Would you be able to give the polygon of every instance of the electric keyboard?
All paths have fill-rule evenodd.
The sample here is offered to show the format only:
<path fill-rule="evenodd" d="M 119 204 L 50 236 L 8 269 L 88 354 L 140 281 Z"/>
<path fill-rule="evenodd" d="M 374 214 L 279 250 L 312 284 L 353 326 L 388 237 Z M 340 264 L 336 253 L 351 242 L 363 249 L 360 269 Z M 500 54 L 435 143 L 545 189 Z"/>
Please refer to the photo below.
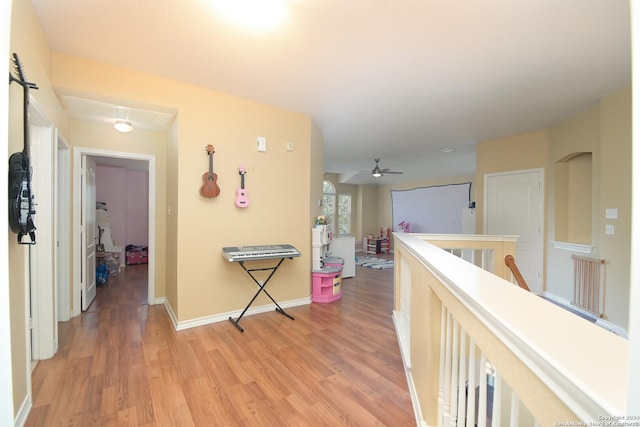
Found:
<path fill-rule="evenodd" d="M 252 246 L 230 247 L 222 247 L 222 255 L 230 262 L 235 262 L 270 259 L 299 257 L 301 254 L 296 248 L 288 244 L 283 244 L 279 245 L 262 245 Z"/>

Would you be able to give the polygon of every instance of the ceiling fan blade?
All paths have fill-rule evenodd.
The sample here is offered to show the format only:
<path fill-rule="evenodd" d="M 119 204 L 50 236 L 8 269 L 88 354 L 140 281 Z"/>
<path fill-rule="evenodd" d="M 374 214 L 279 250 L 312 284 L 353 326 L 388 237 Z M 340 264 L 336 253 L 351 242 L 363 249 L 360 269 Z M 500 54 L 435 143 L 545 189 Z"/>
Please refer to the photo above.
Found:
<path fill-rule="evenodd" d="M 379 177 L 384 175 L 385 174 L 403 174 L 403 172 L 397 171 L 393 171 L 387 168 L 381 168 L 379 167 L 379 163 L 380 159 L 376 158 L 377 159 L 374 159 L 375 163 L 375 167 L 372 171 L 372 175 L 375 177 Z"/>

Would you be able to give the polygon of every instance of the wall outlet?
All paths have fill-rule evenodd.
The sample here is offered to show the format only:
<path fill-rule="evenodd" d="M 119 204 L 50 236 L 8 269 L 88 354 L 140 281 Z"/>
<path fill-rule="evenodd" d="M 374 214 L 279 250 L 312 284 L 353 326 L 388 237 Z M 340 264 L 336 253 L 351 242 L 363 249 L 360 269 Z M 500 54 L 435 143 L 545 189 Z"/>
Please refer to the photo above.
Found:
<path fill-rule="evenodd" d="M 608 235 L 614 235 L 615 229 L 614 225 L 612 224 L 606 224 L 605 227 L 605 234 Z"/>
<path fill-rule="evenodd" d="M 294 151 L 294 143 L 290 142 L 289 142 L 287 143 L 286 144 L 286 150 L 289 151 Z"/>

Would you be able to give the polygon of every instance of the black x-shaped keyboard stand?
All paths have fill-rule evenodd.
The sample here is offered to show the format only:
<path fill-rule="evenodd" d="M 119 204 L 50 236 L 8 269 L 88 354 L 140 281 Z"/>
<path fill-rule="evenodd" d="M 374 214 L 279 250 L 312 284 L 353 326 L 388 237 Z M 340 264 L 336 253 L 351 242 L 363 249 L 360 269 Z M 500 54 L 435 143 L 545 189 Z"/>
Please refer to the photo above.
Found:
<path fill-rule="evenodd" d="M 243 261 L 238 261 L 239 264 L 258 286 L 259 288 L 253 297 L 237 319 L 233 319 L 231 315 L 229 319 L 236 327 L 240 332 L 244 332 L 244 330 L 239 324 L 240 320 L 261 292 L 264 292 L 276 306 L 276 311 L 285 316 L 293 320 L 296 320 L 291 315 L 287 314 L 267 291 L 265 288 L 267 284 L 277 270 L 286 258 L 281 258 L 277 264 L 277 265 L 271 267 L 250 269 L 245 266 Z M 271 271 L 271 272 L 262 284 L 256 278 L 253 273 L 259 271 Z"/>

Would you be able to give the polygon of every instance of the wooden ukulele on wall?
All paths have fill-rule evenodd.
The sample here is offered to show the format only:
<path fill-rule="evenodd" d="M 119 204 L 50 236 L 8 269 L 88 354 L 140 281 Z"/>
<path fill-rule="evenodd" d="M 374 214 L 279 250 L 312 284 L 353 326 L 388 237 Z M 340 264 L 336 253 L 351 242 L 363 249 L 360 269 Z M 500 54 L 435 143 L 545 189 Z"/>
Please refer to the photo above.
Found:
<path fill-rule="evenodd" d="M 206 145 L 206 150 L 209 156 L 209 171 L 204 173 L 202 179 L 203 179 L 203 183 L 200 189 L 200 193 L 203 197 L 212 198 L 218 196 L 220 192 L 220 189 L 217 184 L 217 174 L 213 172 L 213 155 L 215 151 L 213 145 Z"/>
<path fill-rule="evenodd" d="M 242 208 L 249 206 L 249 201 L 245 187 L 245 182 L 244 178 L 246 173 L 246 169 L 241 165 L 238 170 L 241 177 L 241 186 L 236 192 L 236 198 L 235 203 L 237 207 Z"/>

